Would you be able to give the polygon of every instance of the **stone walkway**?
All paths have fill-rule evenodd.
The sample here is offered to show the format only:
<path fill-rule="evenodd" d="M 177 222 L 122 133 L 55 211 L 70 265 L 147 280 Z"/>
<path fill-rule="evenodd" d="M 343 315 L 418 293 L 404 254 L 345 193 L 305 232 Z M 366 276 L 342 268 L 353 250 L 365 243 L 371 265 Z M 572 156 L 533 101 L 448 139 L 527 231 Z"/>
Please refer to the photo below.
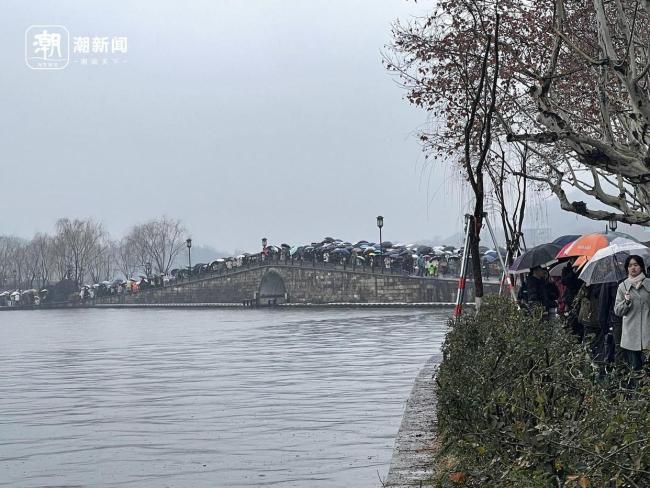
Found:
<path fill-rule="evenodd" d="M 433 474 L 433 456 L 436 450 L 436 403 L 434 369 L 442 360 L 441 354 L 436 354 L 429 359 L 418 375 L 406 404 L 404 415 L 396 440 L 390 467 L 387 478 L 382 486 L 394 488 L 419 487 L 432 486 L 429 481 Z"/>

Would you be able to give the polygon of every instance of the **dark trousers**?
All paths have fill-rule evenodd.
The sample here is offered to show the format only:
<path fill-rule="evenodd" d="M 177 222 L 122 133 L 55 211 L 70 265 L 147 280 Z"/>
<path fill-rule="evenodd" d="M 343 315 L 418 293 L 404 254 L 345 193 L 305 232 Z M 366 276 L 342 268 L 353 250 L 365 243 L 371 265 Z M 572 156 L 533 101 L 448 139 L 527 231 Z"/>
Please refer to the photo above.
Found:
<path fill-rule="evenodd" d="M 641 370 L 643 367 L 643 351 L 636 351 L 628 350 L 623 348 L 622 351 L 623 351 L 626 363 L 634 370 L 637 371 Z"/>

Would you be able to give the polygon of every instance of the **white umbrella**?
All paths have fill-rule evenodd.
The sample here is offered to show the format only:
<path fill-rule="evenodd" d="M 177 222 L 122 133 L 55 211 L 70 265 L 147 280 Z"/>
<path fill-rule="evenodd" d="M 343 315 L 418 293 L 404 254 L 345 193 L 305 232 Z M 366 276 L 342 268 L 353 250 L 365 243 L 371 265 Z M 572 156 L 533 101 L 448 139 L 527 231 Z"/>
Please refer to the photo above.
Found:
<path fill-rule="evenodd" d="M 578 277 L 588 285 L 602 283 L 619 282 L 627 277 L 627 271 L 624 266 L 625 261 L 629 255 L 638 255 L 645 259 L 650 255 L 650 248 L 641 243 L 629 241 L 625 239 L 616 239 L 608 246 L 597 251 L 585 265 Z"/>

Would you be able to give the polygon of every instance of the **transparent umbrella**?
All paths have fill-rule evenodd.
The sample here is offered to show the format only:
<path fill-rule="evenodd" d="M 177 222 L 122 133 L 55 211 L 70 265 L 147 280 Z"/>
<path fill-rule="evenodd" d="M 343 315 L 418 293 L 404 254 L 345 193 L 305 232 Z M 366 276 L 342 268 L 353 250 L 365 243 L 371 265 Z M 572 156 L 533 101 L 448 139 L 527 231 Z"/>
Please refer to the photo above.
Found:
<path fill-rule="evenodd" d="M 587 263 L 578 277 L 588 285 L 602 283 L 619 282 L 627 277 L 627 272 L 624 266 L 625 261 L 629 255 L 638 255 L 646 260 L 650 254 L 650 248 L 641 243 L 633 242 L 625 242 L 619 243 L 613 242 L 612 244 L 597 251 Z"/>

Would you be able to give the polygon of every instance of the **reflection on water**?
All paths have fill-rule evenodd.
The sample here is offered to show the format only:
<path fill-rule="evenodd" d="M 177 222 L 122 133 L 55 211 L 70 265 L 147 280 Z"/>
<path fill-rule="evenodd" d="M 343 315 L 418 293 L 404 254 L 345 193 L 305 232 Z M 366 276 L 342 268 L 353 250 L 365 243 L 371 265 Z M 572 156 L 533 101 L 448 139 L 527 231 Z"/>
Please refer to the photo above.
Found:
<path fill-rule="evenodd" d="M 304 487 L 380 486 L 379 478 L 386 475 L 404 405 L 417 372 L 431 354 L 439 350 L 449 311 L 395 310 L 320 310 L 75 310 L 0 313 L 3 340 L 0 344 L 0 486 L 23 487 L 66 486 L 213 487 L 257 486 Z"/>

